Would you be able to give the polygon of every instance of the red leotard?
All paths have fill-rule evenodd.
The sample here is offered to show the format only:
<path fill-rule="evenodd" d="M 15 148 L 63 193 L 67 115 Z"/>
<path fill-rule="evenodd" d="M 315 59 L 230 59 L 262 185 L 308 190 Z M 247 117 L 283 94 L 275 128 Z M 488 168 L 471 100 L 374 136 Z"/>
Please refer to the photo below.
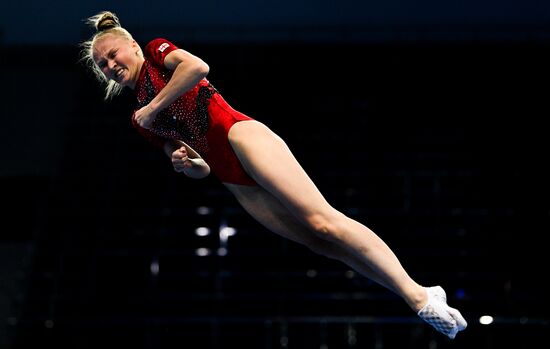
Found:
<path fill-rule="evenodd" d="M 162 149 L 167 139 L 174 139 L 183 141 L 201 155 L 209 165 L 213 173 L 223 182 L 244 185 L 256 185 L 255 181 L 245 172 L 228 140 L 228 132 L 232 125 L 239 121 L 253 119 L 233 109 L 210 83 L 207 79 L 203 79 L 194 87 L 180 96 L 177 100 L 159 113 L 150 129 L 143 128 L 132 118 L 132 124 L 142 135 L 156 146 Z M 137 100 L 136 111 L 148 104 L 168 82 L 173 72 L 164 67 L 164 59 L 167 54 L 179 48 L 167 40 L 160 38 L 148 43 L 144 50 L 145 59 L 135 89 Z"/>

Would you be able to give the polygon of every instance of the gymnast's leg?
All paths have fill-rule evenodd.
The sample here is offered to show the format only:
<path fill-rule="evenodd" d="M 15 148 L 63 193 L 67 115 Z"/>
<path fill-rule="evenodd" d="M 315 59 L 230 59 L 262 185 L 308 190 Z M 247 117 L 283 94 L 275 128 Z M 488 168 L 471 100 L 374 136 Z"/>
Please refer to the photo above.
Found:
<path fill-rule="evenodd" d="M 247 202 L 267 200 L 267 195 L 262 191 L 257 191 L 255 195 L 233 188 L 233 192 L 254 217 L 278 233 L 284 232 L 290 239 L 310 245 L 311 249 L 322 248 L 322 253 L 354 266 L 357 271 L 373 279 L 402 297 L 414 311 L 421 312 L 431 302 L 445 297 L 431 297 L 427 289 L 415 282 L 406 272 L 390 248 L 373 232 L 368 228 L 331 207 L 296 160 L 282 139 L 276 135 L 264 125 L 256 121 L 243 121 L 234 124 L 229 133 L 230 142 L 245 169 L 256 181 L 263 190 L 271 195 L 286 211 L 273 209 L 273 215 L 270 219 L 262 218 L 258 210 L 251 210 Z M 449 323 L 444 333 L 453 338 L 462 327 L 463 318 L 455 319 L 456 313 L 439 310 L 444 312 Z M 288 229 L 277 229 L 278 225 L 289 225 L 289 215 L 306 228 L 302 230 Z M 304 232 L 309 232 L 318 239 L 305 238 Z M 317 239 L 324 240 L 328 245 L 316 244 Z"/>
<path fill-rule="evenodd" d="M 304 245 L 309 248 L 314 252 L 333 259 L 343 262 L 364 276 L 395 292 L 397 291 L 393 289 L 377 276 L 366 264 L 361 262 L 355 255 L 346 252 L 339 245 L 331 243 L 318 237 L 309 230 L 302 224 L 271 194 L 261 187 L 242 186 L 230 184 L 225 184 L 235 196 L 244 209 L 261 224 L 271 231 L 291 240 Z"/>

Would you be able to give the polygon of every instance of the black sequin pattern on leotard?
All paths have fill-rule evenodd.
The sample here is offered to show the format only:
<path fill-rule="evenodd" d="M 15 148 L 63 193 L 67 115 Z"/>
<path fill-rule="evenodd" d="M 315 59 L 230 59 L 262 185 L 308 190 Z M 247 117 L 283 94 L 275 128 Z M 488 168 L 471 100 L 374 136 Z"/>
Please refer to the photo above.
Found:
<path fill-rule="evenodd" d="M 184 94 L 168 107 L 162 111 L 158 113 L 156 118 L 152 126 L 151 131 L 162 137 L 182 140 L 193 148 L 199 153 L 204 154 L 208 151 L 208 146 L 205 135 L 208 129 L 209 123 L 208 107 L 210 99 L 217 91 L 209 82 L 208 85 L 199 86 L 196 96 L 193 101 L 191 94 Z M 147 74 L 144 83 L 146 97 L 142 99 L 138 98 L 138 108 L 145 106 L 156 96 L 157 92 L 151 79 L 151 75 Z M 169 76 L 163 75 L 163 79 L 165 83 L 169 80 Z"/>
<path fill-rule="evenodd" d="M 206 131 L 208 127 L 208 108 L 210 99 L 214 94 L 218 92 L 213 86 L 212 84 L 208 83 L 208 86 L 200 86 L 196 98 L 197 117 L 198 128 L 202 130 Z"/>

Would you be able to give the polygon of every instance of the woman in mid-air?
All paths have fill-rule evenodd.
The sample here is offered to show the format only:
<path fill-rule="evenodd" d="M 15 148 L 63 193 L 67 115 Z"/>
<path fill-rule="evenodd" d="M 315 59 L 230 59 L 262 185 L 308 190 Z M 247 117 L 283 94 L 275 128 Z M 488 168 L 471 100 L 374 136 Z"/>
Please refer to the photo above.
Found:
<path fill-rule="evenodd" d="M 284 141 L 263 124 L 233 109 L 206 78 L 210 68 L 204 61 L 163 38 L 153 39 L 143 49 L 122 26 L 114 13 L 105 11 L 89 18 L 87 22 L 97 30 L 92 38 L 82 44 L 82 56 L 99 79 L 106 84 L 106 99 L 115 96 L 125 87 L 134 90 L 138 104 L 131 119 L 134 127 L 146 138 L 170 157 L 175 170 L 193 178 L 203 178 L 211 172 L 224 184 L 248 213 L 269 230 L 306 246 L 319 254 L 342 261 L 358 272 L 399 295 L 419 317 L 450 338 L 454 338 L 458 332 L 466 328 L 467 324 L 459 311 L 447 305 L 445 290 L 439 286 L 422 287 L 409 276 L 388 246 L 369 228 L 339 212 L 328 203 L 294 157 Z"/>

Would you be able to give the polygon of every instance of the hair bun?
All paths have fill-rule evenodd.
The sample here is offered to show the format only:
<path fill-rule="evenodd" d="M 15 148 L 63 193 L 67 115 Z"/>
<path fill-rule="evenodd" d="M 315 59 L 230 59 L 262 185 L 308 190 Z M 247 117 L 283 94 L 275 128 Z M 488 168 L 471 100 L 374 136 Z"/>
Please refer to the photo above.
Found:
<path fill-rule="evenodd" d="M 120 22 L 118 18 L 114 13 L 106 11 L 101 14 L 98 18 L 95 26 L 98 32 L 104 31 L 115 27 L 120 27 Z"/>

